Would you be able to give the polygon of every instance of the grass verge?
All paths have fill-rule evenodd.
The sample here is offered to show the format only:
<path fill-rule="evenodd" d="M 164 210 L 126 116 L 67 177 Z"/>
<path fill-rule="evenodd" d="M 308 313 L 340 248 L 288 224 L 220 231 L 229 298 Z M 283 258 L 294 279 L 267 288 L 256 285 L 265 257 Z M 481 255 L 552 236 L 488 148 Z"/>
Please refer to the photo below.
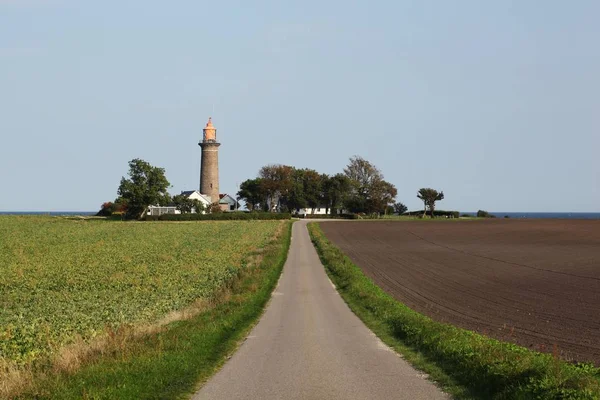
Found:
<path fill-rule="evenodd" d="M 207 310 L 191 318 L 166 325 L 163 330 L 137 338 L 121 348 L 116 347 L 72 373 L 64 372 L 37 377 L 35 385 L 18 398 L 71 399 L 165 399 L 185 397 L 193 392 L 224 363 L 227 355 L 231 354 L 262 313 L 280 276 L 290 244 L 292 222 L 288 222 L 279 238 L 268 245 L 260 252 L 261 262 L 243 272 L 224 289 Z"/>
<path fill-rule="evenodd" d="M 308 225 L 311 239 L 328 274 L 349 306 L 381 339 L 400 353 L 416 367 L 426 372 L 448 392 L 457 398 L 504 399 L 600 399 L 600 370 L 589 364 L 571 364 L 560 360 L 551 354 L 537 353 L 511 343 L 501 342 L 470 331 L 434 321 L 400 303 L 377 286 L 340 250 L 327 239 L 316 222 Z"/>

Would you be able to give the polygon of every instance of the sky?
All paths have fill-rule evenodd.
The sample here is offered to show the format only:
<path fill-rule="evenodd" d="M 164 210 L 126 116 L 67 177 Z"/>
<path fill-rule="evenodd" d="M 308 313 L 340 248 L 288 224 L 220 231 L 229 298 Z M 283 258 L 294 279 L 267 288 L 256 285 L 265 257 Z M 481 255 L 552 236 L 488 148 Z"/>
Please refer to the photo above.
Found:
<path fill-rule="evenodd" d="M 93 211 L 116 196 L 120 178 L 127 175 L 129 159 L 140 158 L 165 169 L 173 194 L 198 188 L 202 129 L 210 115 L 218 131 L 221 192 L 235 194 L 239 183 L 255 176 L 262 165 L 280 163 L 330 174 L 341 172 L 351 156 L 358 155 L 374 163 L 398 189 L 398 200 L 415 210 L 422 206 L 416 195 L 419 188 L 432 187 L 446 194 L 436 208 L 452 210 L 600 212 L 600 30 L 598 1 L 395 1 L 148 1 L 0 0 L 0 211 Z"/>

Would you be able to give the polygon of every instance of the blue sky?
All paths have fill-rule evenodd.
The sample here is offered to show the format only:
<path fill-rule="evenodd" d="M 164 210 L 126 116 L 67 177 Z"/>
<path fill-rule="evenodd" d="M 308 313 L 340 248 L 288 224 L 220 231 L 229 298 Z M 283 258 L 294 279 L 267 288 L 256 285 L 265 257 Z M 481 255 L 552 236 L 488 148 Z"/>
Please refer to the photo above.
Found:
<path fill-rule="evenodd" d="M 466 211 L 481 209 L 500 211 L 600 211 L 600 24 L 600 2 L 594 1 L 326 1 L 227 1 L 134 1 L 0 0 L 0 210 L 96 210 L 103 201 L 114 199 L 120 178 L 127 173 L 127 162 L 136 157 L 165 168 L 174 193 L 198 187 L 202 128 L 212 114 L 220 142 L 220 191 L 234 193 L 239 182 L 255 176 L 260 167 L 273 162 L 311 168 L 331 174 L 342 171 L 350 156 L 359 155 L 373 162 L 398 189 L 398 199 L 413 209 L 422 207 L 415 194 L 420 187 L 436 187 L 447 195 L 438 208 Z"/>

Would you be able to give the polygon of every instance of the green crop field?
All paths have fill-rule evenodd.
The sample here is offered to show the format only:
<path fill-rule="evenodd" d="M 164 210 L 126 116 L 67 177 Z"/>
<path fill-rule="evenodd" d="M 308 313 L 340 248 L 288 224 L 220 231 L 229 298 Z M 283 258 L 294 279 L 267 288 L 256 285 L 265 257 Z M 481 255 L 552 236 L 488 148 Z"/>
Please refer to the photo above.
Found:
<path fill-rule="evenodd" d="M 78 220 L 54 217 L 2 216 L 0 220 L 0 362 L 24 365 L 51 354 L 76 338 L 90 339 L 101 334 L 109 327 L 113 328 L 126 324 L 152 323 L 174 310 L 182 309 L 199 299 L 208 298 L 243 267 L 251 254 L 267 244 L 283 224 L 279 221 L 229 221 L 174 223 L 149 223 Z"/>

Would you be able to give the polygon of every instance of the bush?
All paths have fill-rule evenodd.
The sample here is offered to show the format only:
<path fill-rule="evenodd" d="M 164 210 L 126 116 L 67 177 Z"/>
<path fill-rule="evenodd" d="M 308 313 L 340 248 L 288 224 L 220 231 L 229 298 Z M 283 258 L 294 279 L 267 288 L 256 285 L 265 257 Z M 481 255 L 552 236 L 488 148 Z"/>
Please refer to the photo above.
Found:
<path fill-rule="evenodd" d="M 482 210 L 478 210 L 477 214 L 475 215 L 479 218 L 495 218 L 495 216 L 486 211 Z"/>
<path fill-rule="evenodd" d="M 457 211 L 434 210 L 434 216 L 436 217 L 440 217 L 459 218 L 460 213 Z M 421 211 L 411 211 L 403 214 L 403 215 L 410 216 L 422 216 L 423 214 L 423 210 L 419 210 Z M 427 210 L 426 214 L 427 216 L 431 216 L 431 211 Z"/>
<path fill-rule="evenodd" d="M 347 214 L 334 214 L 320 215 L 314 214 L 298 215 L 299 218 L 314 219 L 358 219 L 358 215 L 349 213 Z"/>
<path fill-rule="evenodd" d="M 113 213 L 114 209 L 114 204 L 111 202 L 106 202 L 102 204 L 101 208 L 96 214 L 96 216 L 105 216 L 105 217 L 109 216 Z"/>
<path fill-rule="evenodd" d="M 399 202 L 396 202 L 393 207 L 396 214 L 401 215 L 408 211 L 408 208 L 403 203 Z"/>
<path fill-rule="evenodd" d="M 95 214 L 96 216 L 111 217 L 116 215 L 120 216 L 126 213 L 127 206 L 122 199 L 118 199 L 114 202 L 104 202 L 102 205 L 100 210 Z"/>
<path fill-rule="evenodd" d="M 207 214 L 197 214 L 193 213 L 179 214 L 165 214 L 158 216 L 146 216 L 143 220 L 150 221 L 192 221 L 215 220 L 286 220 L 292 218 L 289 213 L 250 212 L 249 212 L 221 212 L 223 213 Z"/>

